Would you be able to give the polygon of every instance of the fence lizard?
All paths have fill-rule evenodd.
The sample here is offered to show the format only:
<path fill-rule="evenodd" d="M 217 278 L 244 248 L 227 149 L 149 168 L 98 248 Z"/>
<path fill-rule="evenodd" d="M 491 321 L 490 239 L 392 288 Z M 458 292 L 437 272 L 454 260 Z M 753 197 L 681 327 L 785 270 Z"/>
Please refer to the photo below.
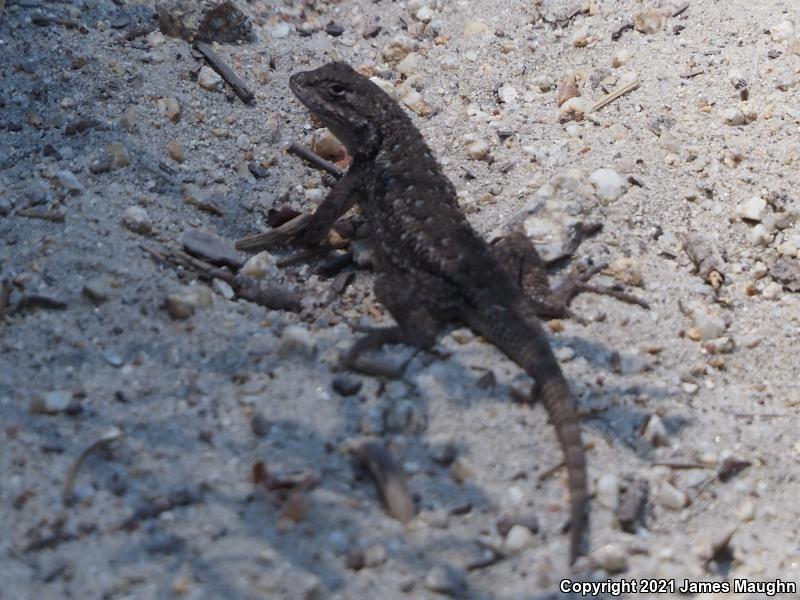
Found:
<path fill-rule="evenodd" d="M 457 202 L 456 189 L 442 172 L 427 143 L 402 108 L 376 85 L 344 63 L 330 63 L 311 71 L 294 73 L 289 84 L 297 98 L 335 134 L 354 158 L 351 166 L 313 215 L 303 237 L 307 244 L 320 244 L 335 221 L 357 201 L 368 220 L 377 256 L 375 294 L 395 319 L 397 326 L 373 329 L 354 344 L 347 357 L 349 364 L 362 353 L 392 342 L 431 349 L 444 322 L 460 321 L 494 345 L 534 377 L 536 389 L 549 414 L 565 457 L 570 497 L 570 559 L 573 563 L 580 552 L 588 519 L 588 500 L 586 462 L 573 396 L 536 315 L 565 314 L 571 297 L 583 290 L 604 292 L 585 283 L 596 272 L 595 268 L 561 288 L 559 297 L 551 294 L 544 269 L 529 241 L 513 235 L 496 247 L 490 247 L 471 227 Z M 532 280 L 534 297 L 529 297 L 523 290 L 525 279 Z M 513 275 L 505 265 L 515 263 Z"/>

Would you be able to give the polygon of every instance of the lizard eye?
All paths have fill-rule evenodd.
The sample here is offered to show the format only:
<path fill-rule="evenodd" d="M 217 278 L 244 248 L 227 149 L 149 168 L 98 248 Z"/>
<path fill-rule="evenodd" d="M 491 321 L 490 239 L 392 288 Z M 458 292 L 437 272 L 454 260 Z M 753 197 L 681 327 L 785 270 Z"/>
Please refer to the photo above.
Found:
<path fill-rule="evenodd" d="M 345 86 L 335 83 L 329 86 L 329 91 L 331 96 L 334 97 L 339 98 L 344 96 L 346 91 L 344 87 Z"/>

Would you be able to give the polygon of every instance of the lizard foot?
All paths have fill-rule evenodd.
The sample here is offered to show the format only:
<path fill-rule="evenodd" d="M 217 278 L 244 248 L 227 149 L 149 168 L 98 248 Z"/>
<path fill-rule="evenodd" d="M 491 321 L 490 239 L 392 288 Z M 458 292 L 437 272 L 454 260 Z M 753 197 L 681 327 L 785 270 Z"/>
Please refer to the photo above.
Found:
<path fill-rule="evenodd" d="M 613 297 L 626 303 L 634 304 L 649 310 L 649 303 L 633 295 L 613 287 L 594 285 L 587 283 L 597 274 L 607 268 L 607 263 L 601 263 L 585 270 L 581 273 L 573 273 L 565 277 L 554 289 L 552 294 L 562 302 L 565 307 L 569 306 L 574 298 L 581 293 L 588 292 Z"/>

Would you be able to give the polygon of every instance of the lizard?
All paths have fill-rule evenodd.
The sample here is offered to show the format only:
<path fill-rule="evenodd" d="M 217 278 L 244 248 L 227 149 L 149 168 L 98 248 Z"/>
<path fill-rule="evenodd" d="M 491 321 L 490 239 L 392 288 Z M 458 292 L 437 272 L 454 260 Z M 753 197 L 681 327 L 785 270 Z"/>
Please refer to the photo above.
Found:
<path fill-rule="evenodd" d="M 423 137 L 404 110 L 383 90 L 343 62 L 331 62 L 311 71 L 295 72 L 288 81 L 293 94 L 344 144 L 353 160 L 349 169 L 314 212 L 301 240 L 308 245 L 322 244 L 334 222 L 357 202 L 369 223 L 376 256 L 374 294 L 388 310 L 397 325 L 367 329 L 345 356 L 345 365 L 352 365 L 360 354 L 388 344 L 406 344 L 430 351 L 444 325 L 455 321 L 466 325 L 524 369 L 535 380 L 532 396 L 541 399 L 553 425 L 564 456 L 568 482 L 570 525 L 569 560 L 572 565 L 582 552 L 588 521 L 588 492 L 586 458 L 573 396 L 537 315 L 567 314 L 570 298 L 582 291 L 605 291 L 586 284 L 598 269 L 591 269 L 559 288 L 561 299 L 553 299 L 542 264 L 517 233 L 493 248 L 474 230 L 458 204 L 455 187 L 445 175 Z M 534 299 L 523 292 L 526 277 L 533 280 Z M 513 276 L 502 264 L 510 261 L 521 268 Z"/>

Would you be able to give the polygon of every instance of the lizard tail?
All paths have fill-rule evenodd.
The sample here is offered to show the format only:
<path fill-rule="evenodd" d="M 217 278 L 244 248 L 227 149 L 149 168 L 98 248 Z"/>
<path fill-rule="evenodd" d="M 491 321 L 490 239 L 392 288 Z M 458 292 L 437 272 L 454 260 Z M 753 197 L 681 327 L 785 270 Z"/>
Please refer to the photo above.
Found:
<path fill-rule="evenodd" d="M 564 463 L 567 470 L 570 501 L 570 564 L 574 563 L 581 551 L 584 533 L 588 525 L 588 491 L 585 454 L 573 397 L 549 344 L 545 333 L 539 322 L 520 317 L 502 307 L 495 306 L 488 311 L 480 311 L 471 319 L 473 327 L 535 379 L 537 389 L 552 422 L 564 456 Z"/>

